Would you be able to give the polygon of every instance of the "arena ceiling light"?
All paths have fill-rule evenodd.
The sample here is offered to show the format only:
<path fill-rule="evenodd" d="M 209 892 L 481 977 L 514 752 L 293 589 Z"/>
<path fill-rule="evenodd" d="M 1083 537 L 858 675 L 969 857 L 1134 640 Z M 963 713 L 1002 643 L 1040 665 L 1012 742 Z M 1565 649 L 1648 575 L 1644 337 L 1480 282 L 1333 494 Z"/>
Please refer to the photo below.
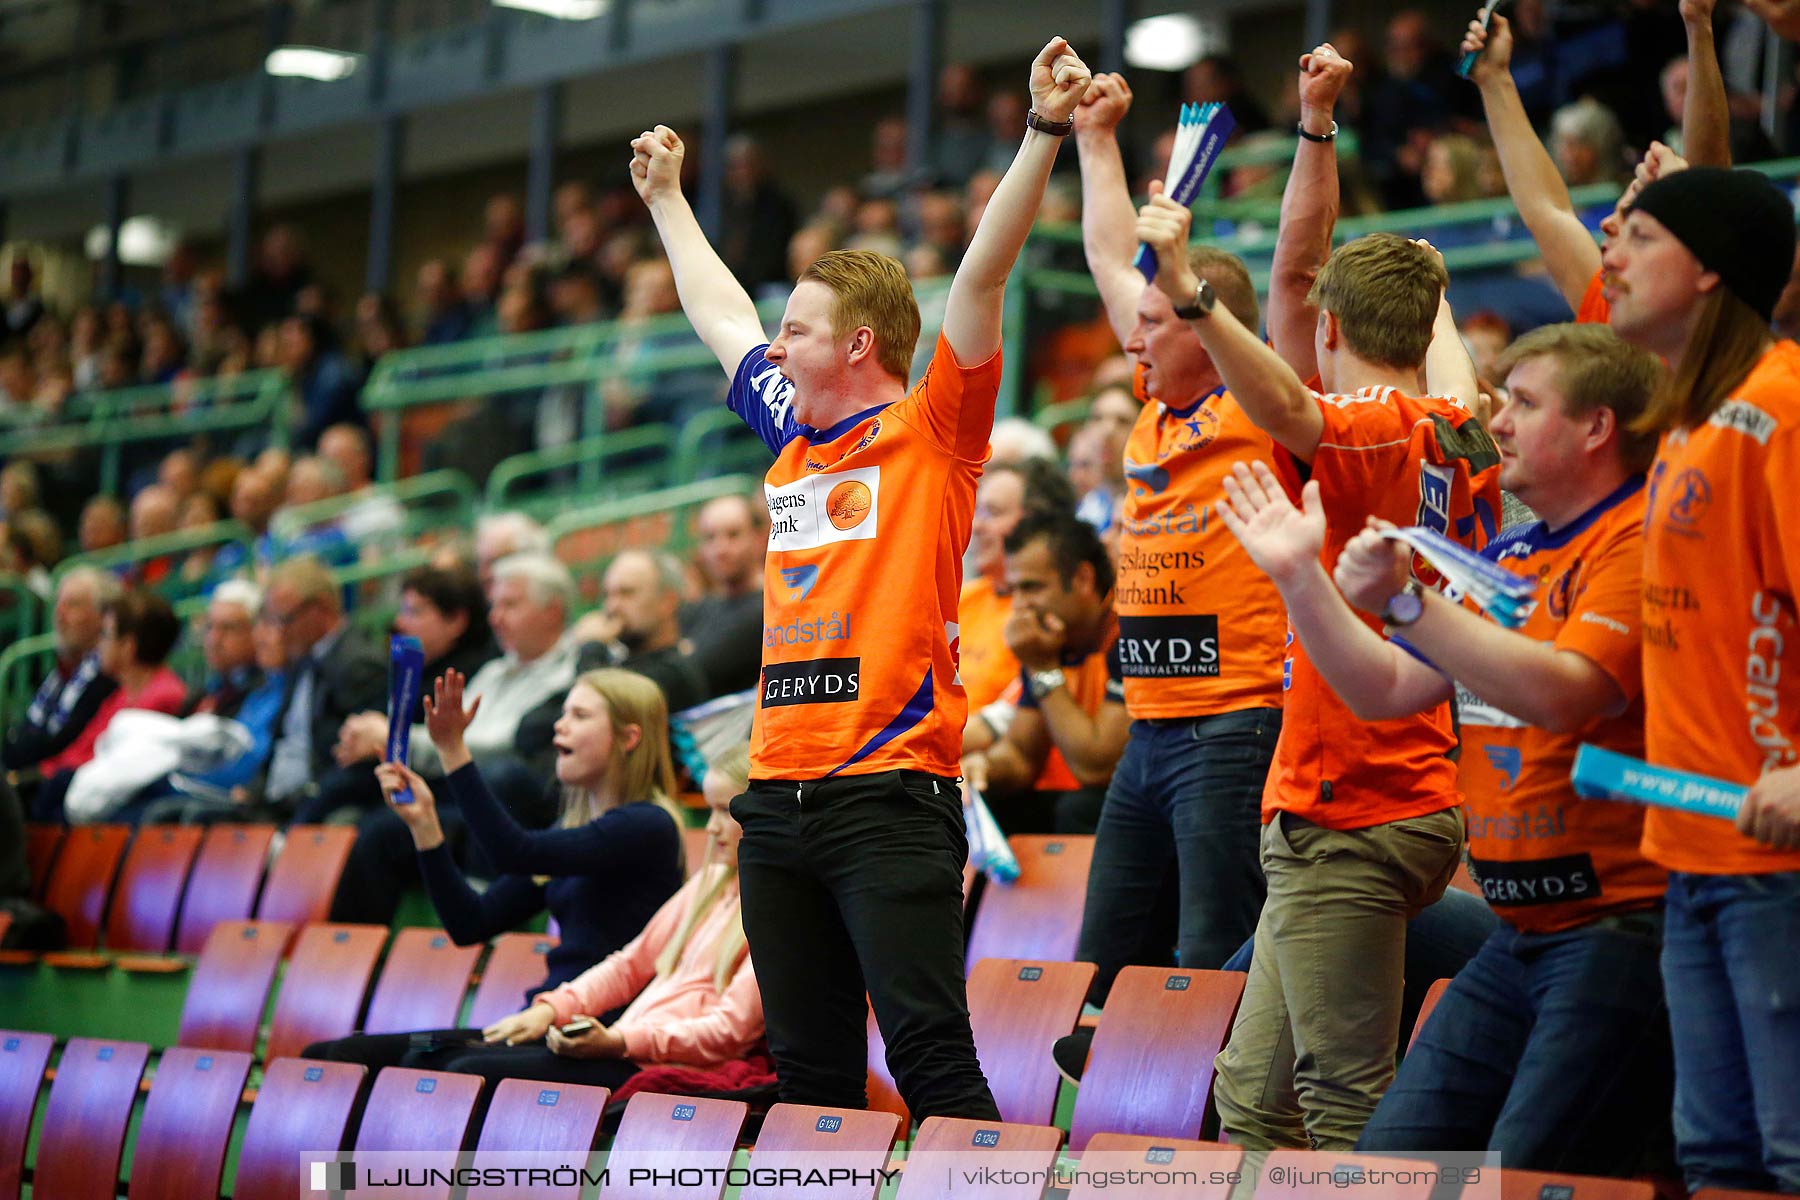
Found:
<path fill-rule="evenodd" d="M 119 258 L 122 263 L 133 266 L 160 266 L 167 261 L 177 241 L 177 232 L 156 217 L 140 215 L 128 218 L 120 225 Z M 84 240 L 84 248 L 90 261 L 99 261 L 105 258 L 109 248 L 110 232 L 105 224 L 91 227 Z"/>
<path fill-rule="evenodd" d="M 271 50 L 265 60 L 265 71 L 272 76 L 304 78 L 325 82 L 341 80 L 354 73 L 363 61 L 361 55 L 317 47 L 288 45 Z"/>
<path fill-rule="evenodd" d="M 562 20 L 575 21 L 591 20 L 601 15 L 608 6 L 608 0 L 491 0 L 496 6 L 512 8 Z"/>
<path fill-rule="evenodd" d="M 1192 15 L 1171 13 L 1139 19 L 1127 28 L 1124 55 L 1125 63 L 1133 68 L 1168 71 L 1185 70 L 1206 55 L 1221 48 L 1224 38 L 1217 22 L 1206 22 Z"/>

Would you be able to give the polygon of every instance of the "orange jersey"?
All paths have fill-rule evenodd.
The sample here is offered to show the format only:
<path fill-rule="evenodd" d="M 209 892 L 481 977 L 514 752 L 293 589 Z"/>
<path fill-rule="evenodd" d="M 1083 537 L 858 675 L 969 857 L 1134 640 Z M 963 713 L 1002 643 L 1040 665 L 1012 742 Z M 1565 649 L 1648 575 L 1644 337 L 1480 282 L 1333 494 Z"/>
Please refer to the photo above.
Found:
<path fill-rule="evenodd" d="M 1575 318 L 1576 323 L 1607 324 L 1610 316 L 1610 306 L 1602 293 L 1604 273 L 1597 270 L 1589 284 L 1576 311 Z"/>
<path fill-rule="evenodd" d="M 1273 444 L 1224 389 L 1215 390 L 1183 410 L 1147 398 L 1140 366 L 1134 391 L 1146 402 L 1128 438 L 1125 454 L 1126 483 L 1115 592 L 1126 706 L 1133 719 L 1195 717 L 1254 707 L 1280 707 L 1285 615 L 1279 593 L 1218 517 L 1214 507 L 1234 461 L 1272 461 Z"/>
<path fill-rule="evenodd" d="M 791 414 L 792 385 L 756 349 L 744 357 L 733 380 L 727 402 L 778 455 L 764 482 L 771 527 L 766 564 L 763 668 L 752 736 L 752 777 L 803 780 L 904 769 L 956 777 L 967 706 L 956 663 L 963 554 L 969 541 L 976 483 L 986 456 L 1001 369 L 999 353 L 977 366 L 961 367 L 941 335 L 926 374 L 902 401 L 854 415 L 823 431 L 799 424 Z"/>
<path fill-rule="evenodd" d="M 1793 499 L 1800 480 L 1800 346 L 1783 340 L 1772 347 L 1728 400 L 1699 428 L 1665 433 L 1652 470 L 1645 538 L 1643 601 L 1647 757 L 1654 764 L 1750 786 L 1765 772 L 1800 764 L 1800 627 L 1796 620 L 1796 589 L 1800 587 L 1800 516 Z M 1800 852 L 1775 850 L 1741 834 L 1725 819 L 1655 808 L 1646 818 L 1644 846 L 1647 856 L 1673 870 L 1704 874 L 1748 874 L 1800 870 Z"/>
<path fill-rule="evenodd" d="M 965 583 L 959 598 L 959 624 L 962 636 L 959 663 L 968 705 L 977 710 L 999 699 L 1019 673 L 1020 665 L 1004 640 L 1004 628 L 1011 611 L 1011 599 L 997 590 L 990 579 L 977 577 Z"/>
<path fill-rule="evenodd" d="M 1098 647 L 1086 654 L 1066 655 L 1061 665 L 1065 678 L 1065 688 L 1085 713 L 1097 716 L 1104 703 L 1124 703 L 1124 692 L 1119 655 L 1117 620 L 1108 617 Z M 1059 748 L 1053 744 L 1043 770 L 1033 786 L 1039 791 L 1073 791 L 1083 786 L 1073 774 Z M 1022 670 L 1015 680 L 1018 708 L 1040 709 L 1040 705 L 1030 692 L 1027 672 Z"/>
<path fill-rule="evenodd" d="M 1318 480 L 1328 526 L 1322 562 L 1329 572 L 1344 546 L 1373 514 L 1401 526 L 1424 525 L 1477 548 L 1496 534 L 1500 506 L 1497 450 L 1479 422 L 1456 402 L 1437 398 L 1412 398 L 1386 386 L 1347 395 L 1317 396 L 1325 427 L 1309 468 L 1283 451 L 1276 454 L 1279 473 L 1297 499 L 1303 478 Z M 1330 829 L 1350 830 L 1437 812 L 1461 803 L 1451 753 L 1456 745 L 1448 704 L 1401 719 L 1362 722 L 1323 680 L 1298 639 L 1289 638 L 1283 724 L 1262 801 L 1264 823 L 1283 810 Z M 1424 583 L 1438 582 L 1420 563 L 1414 569 Z M 1379 631 L 1379 619 L 1363 614 L 1365 622 Z"/>
<path fill-rule="evenodd" d="M 1527 932 L 1552 932 L 1577 927 L 1604 913 L 1647 908 L 1659 903 L 1666 889 L 1666 872 L 1640 853 L 1644 811 L 1639 806 L 1576 797 L 1569 779 L 1576 751 L 1583 742 L 1639 758 L 1643 748 L 1640 608 L 1644 479 L 1637 475 L 1576 521 L 1552 533 L 1540 521 L 1506 531 L 1482 552 L 1503 566 L 1539 581 L 1538 602 L 1519 631 L 1529 638 L 1590 659 L 1616 683 L 1629 704 L 1625 711 L 1563 734 L 1528 725 L 1459 686 L 1457 695 L 1462 737 L 1459 776 L 1467 807 L 1470 869 L 1491 905 L 1507 923 Z"/>

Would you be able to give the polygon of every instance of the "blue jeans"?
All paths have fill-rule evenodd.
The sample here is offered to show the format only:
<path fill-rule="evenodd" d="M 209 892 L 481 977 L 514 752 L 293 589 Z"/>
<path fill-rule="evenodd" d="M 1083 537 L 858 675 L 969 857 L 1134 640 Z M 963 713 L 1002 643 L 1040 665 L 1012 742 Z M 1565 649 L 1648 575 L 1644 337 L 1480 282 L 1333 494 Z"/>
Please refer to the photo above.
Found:
<path fill-rule="evenodd" d="M 1447 989 L 1360 1137 L 1357 1150 L 1378 1153 L 1488 1148 L 1510 1167 L 1591 1174 L 1630 1174 L 1666 1142 L 1672 1068 L 1665 1008 L 1658 970 L 1662 916 L 1648 912 L 1601 918 L 1582 928 L 1549 934 L 1522 933 L 1506 925 L 1495 931 Z"/>
<path fill-rule="evenodd" d="M 1259 858 L 1261 796 L 1282 721 L 1279 709 L 1257 708 L 1192 719 L 1135 720 L 1100 813 L 1076 959 L 1099 966 L 1088 1000 L 1102 1005 L 1119 970 L 1133 964 L 1170 965 L 1172 947 L 1176 966 L 1217 970 L 1254 931 L 1266 891 Z"/>
<path fill-rule="evenodd" d="M 1670 874 L 1662 971 L 1668 994 L 1676 1067 L 1674 1123 L 1678 1155 L 1688 1186 L 1800 1193 L 1800 871 L 1743 876 Z"/>

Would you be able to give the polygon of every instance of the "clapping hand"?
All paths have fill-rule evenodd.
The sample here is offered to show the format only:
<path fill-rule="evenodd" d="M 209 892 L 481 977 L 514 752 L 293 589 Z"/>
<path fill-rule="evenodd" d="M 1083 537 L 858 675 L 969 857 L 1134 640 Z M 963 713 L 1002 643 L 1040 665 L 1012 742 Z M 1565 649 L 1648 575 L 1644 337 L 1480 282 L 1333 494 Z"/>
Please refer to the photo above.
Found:
<path fill-rule="evenodd" d="M 1319 559 L 1325 539 L 1326 521 L 1316 480 L 1308 482 L 1302 492 L 1302 508 L 1295 507 L 1271 469 L 1262 462 L 1247 465 L 1239 461 L 1224 481 L 1225 495 L 1216 508 L 1228 527 L 1256 564 L 1279 585 Z"/>

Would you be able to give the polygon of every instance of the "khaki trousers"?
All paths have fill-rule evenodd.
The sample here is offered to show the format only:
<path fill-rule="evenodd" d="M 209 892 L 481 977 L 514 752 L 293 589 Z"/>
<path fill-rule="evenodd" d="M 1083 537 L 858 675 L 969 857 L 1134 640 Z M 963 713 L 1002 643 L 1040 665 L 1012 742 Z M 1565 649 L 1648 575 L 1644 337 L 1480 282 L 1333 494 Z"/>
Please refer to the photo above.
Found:
<path fill-rule="evenodd" d="M 1353 831 L 1335 831 L 1283 812 L 1263 828 L 1260 854 L 1269 892 L 1255 933 L 1252 967 L 1228 1044 L 1216 1059 L 1215 1100 L 1229 1141 L 1252 1149 L 1282 1147 L 1350 1151 L 1394 1075 L 1402 997 L 1406 923 L 1442 895 L 1459 862 L 1465 830 L 1459 807 Z"/>

